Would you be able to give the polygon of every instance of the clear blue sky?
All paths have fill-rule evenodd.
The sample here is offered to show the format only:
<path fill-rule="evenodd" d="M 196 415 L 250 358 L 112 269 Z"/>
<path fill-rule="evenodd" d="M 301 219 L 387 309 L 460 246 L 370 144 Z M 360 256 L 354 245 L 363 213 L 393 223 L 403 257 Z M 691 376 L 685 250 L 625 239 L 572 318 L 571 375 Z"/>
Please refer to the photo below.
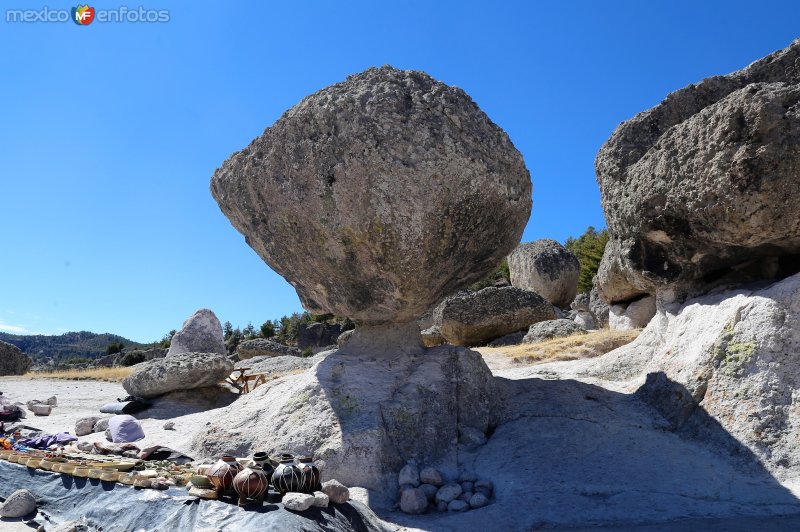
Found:
<path fill-rule="evenodd" d="M 223 321 L 258 324 L 301 308 L 293 289 L 258 258 L 220 212 L 209 192 L 209 176 L 233 152 L 245 146 L 301 97 L 375 64 L 425 70 L 437 79 L 464 88 L 509 135 L 525 158 L 533 179 L 533 211 L 522 240 L 578 236 L 588 225 L 605 226 L 593 168 L 594 155 L 618 123 L 659 102 L 669 92 L 711 75 L 728 73 L 790 43 L 800 32 L 800 2 L 725 1 L 613 2 L 608 1 L 490 2 L 439 1 L 367 2 L 175 2 L 144 0 L 142 7 L 170 10 L 168 23 L 26 23 L 6 23 L 6 8 L 70 8 L 65 2 L 3 2 L 0 35 L 3 110 L 0 125 L 0 327 L 1 331 L 56 334 L 69 330 L 112 332 L 140 341 L 156 340 L 200 307 L 211 307 Z M 96 9 L 125 5 L 105 2 Z"/>

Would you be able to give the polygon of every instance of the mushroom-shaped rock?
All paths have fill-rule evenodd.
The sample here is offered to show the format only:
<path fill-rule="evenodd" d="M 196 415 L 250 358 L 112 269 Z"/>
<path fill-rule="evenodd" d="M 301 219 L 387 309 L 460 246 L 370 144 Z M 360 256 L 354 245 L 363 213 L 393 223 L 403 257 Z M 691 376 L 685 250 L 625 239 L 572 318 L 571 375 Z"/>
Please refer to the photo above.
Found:
<path fill-rule="evenodd" d="M 783 49 L 727 76 L 715 76 L 671 93 L 658 105 L 621 124 L 597 154 L 596 169 L 611 240 L 598 275 L 601 294 L 608 303 L 630 302 L 644 293 L 654 294 L 667 287 L 673 299 L 707 291 L 717 285 L 788 276 L 800 269 L 800 148 L 800 39 Z"/>
<path fill-rule="evenodd" d="M 345 349 L 354 350 L 366 344 L 357 338 L 381 335 L 374 329 L 413 321 L 454 290 L 484 277 L 518 243 L 531 210 L 531 182 L 522 157 L 503 130 L 496 126 L 464 91 L 437 81 L 423 72 L 399 70 L 386 66 L 366 70 L 304 98 L 243 150 L 232 155 L 212 176 L 211 191 L 223 212 L 262 259 L 295 287 L 305 308 L 313 312 L 327 312 L 348 316 L 360 326 Z M 418 331 L 412 340 L 421 348 Z"/>
<path fill-rule="evenodd" d="M 580 263 L 575 255 L 554 240 L 548 238 L 518 245 L 508 257 L 510 278 L 512 286 L 535 292 L 551 303 L 561 308 L 567 308 L 576 296 L 580 269 Z"/>
<path fill-rule="evenodd" d="M 200 309 L 185 321 L 180 331 L 173 335 L 167 357 L 184 353 L 215 353 L 225 355 L 226 351 L 224 341 L 222 327 L 214 312 L 208 309 Z"/>

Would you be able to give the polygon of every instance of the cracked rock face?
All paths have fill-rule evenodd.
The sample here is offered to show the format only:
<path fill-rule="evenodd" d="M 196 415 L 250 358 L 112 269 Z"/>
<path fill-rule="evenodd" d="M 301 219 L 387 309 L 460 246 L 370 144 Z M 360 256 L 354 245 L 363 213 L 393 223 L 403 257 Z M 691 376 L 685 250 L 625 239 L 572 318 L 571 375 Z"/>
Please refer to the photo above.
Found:
<path fill-rule="evenodd" d="M 800 270 L 800 211 L 796 208 L 800 195 L 800 39 L 787 48 L 774 53 L 731 75 L 712 77 L 672 93 L 658 105 L 619 125 L 597 155 L 596 170 L 611 238 L 598 275 L 601 293 L 607 302 L 619 303 L 668 285 L 696 293 L 724 277 L 736 282 L 785 276 Z"/>
<path fill-rule="evenodd" d="M 210 188 L 222 211 L 262 259 L 295 287 L 306 310 L 346 315 L 360 325 L 375 326 L 412 321 L 456 289 L 484 277 L 518 243 L 531 210 L 531 180 L 522 158 L 505 133 L 486 116 L 463 90 L 440 83 L 423 72 L 398 70 L 387 66 L 367 70 L 304 98 L 243 150 L 232 155 L 213 175 Z"/>

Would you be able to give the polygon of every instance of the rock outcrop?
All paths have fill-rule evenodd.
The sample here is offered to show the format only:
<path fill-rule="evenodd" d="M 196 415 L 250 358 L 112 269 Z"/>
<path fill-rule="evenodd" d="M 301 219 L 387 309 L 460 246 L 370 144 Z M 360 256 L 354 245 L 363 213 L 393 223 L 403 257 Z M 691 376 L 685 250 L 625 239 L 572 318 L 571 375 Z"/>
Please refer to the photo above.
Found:
<path fill-rule="evenodd" d="M 337 345 L 337 340 L 342 331 L 342 326 L 336 323 L 332 324 L 324 323 L 311 323 L 300 325 L 298 329 L 298 336 L 297 340 L 298 348 L 302 350 L 310 348 L 314 354 L 332 345 Z"/>
<path fill-rule="evenodd" d="M 586 330 L 574 321 L 566 319 L 555 319 L 532 324 L 523 339 L 521 343 L 536 343 L 555 338 L 565 337 L 577 334 L 585 334 Z"/>
<path fill-rule="evenodd" d="M 360 486 L 386 493 L 396 489 L 397 471 L 408 461 L 437 465 L 440 470 L 458 474 L 457 454 L 453 451 L 466 427 L 484 435 L 491 426 L 496 397 L 494 379 L 480 354 L 461 347 L 441 346 L 416 354 L 393 354 L 389 370 L 385 355 L 339 352 L 328 356 L 304 373 L 282 377 L 260 386 L 225 409 L 192 443 L 193 456 L 212 456 L 227 452 L 241 457 L 258 448 L 271 452 L 285 450 L 299 456 L 313 455 L 322 472 L 323 480 L 335 478 L 349 486 Z"/>
<path fill-rule="evenodd" d="M 23 353 L 19 348 L 14 345 L 0 341 L 0 376 L 7 375 L 21 375 L 27 372 L 32 364 L 31 358 Z"/>
<path fill-rule="evenodd" d="M 177 390 L 185 390 L 216 385 L 230 375 L 235 365 L 224 355 L 216 353 L 181 353 L 170 355 L 161 359 L 156 359 L 138 366 L 134 373 L 123 379 L 122 386 L 132 396 L 148 398 L 153 397 Z"/>
<path fill-rule="evenodd" d="M 548 239 L 543 239 L 532 242 L 521 244 L 508 256 L 508 262 L 511 282 L 512 286 L 535 292 L 551 303 L 561 308 L 568 308 L 576 295 L 580 270 L 580 264 L 576 256 L 554 240 Z"/>
<path fill-rule="evenodd" d="M 434 310 L 434 316 L 441 333 L 450 344 L 466 346 L 484 345 L 490 341 L 510 333 L 526 329 L 532 324 L 541 321 L 555 319 L 556 315 L 552 305 L 536 293 L 513 287 L 489 287 L 476 292 L 464 292 L 446 299 Z"/>
<path fill-rule="evenodd" d="M 200 309 L 187 319 L 180 330 L 173 335 L 167 357 L 184 353 L 209 353 L 226 354 L 222 327 L 216 315 L 210 309 Z"/>
<path fill-rule="evenodd" d="M 300 349 L 282 344 L 268 339 L 260 338 L 256 338 L 239 343 L 236 350 L 240 360 L 250 359 L 256 357 L 301 356 Z"/>
<path fill-rule="evenodd" d="M 719 285 L 734 286 L 751 280 L 778 279 L 800 271 L 800 210 L 796 209 L 800 192 L 800 39 L 791 45 L 729 75 L 712 77 L 674 92 L 661 103 L 620 125 L 597 154 L 596 169 L 611 238 L 598 275 L 600 293 L 608 303 L 627 302 L 645 293 L 665 292 L 667 299 L 681 300 Z"/>
<path fill-rule="evenodd" d="M 457 289 L 478 280 L 494 269 L 519 241 L 531 209 L 531 180 L 522 158 L 505 133 L 486 116 L 463 90 L 445 85 L 418 71 L 402 71 L 387 66 L 369 69 L 304 98 L 242 151 L 235 153 L 214 173 L 210 190 L 226 216 L 265 262 L 294 286 L 306 310 L 348 316 L 357 324 L 371 327 L 410 322 Z M 360 328 L 353 338 L 371 333 L 382 334 L 378 329 Z"/>
<path fill-rule="evenodd" d="M 609 314 L 609 328 L 613 330 L 631 330 L 645 327 L 656 314 L 656 300 L 654 296 L 645 296 L 628 304 L 617 304 L 610 307 Z"/>

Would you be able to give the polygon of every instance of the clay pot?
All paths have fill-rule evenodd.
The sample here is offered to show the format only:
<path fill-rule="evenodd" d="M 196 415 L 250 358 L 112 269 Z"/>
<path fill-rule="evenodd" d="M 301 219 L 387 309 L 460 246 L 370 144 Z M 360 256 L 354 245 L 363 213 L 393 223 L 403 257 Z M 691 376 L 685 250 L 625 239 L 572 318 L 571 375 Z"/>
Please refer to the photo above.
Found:
<path fill-rule="evenodd" d="M 207 475 L 218 494 L 231 490 L 234 477 L 242 470 L 242 466 L 233 456 L 223 455 L 220 460 L 207 470 Z"/>
<path fill-rule="evenodd" d="M 300 491 L 304 493 L 312 494 L 316 491 L 321 491 L 322 487 L 321 482 L 320 472 L 317 466 L 313 462 L 312 457 L 306 457 L 300 458 L 298 466 L 302 475 L 302 486 Z"/>
<path fill-rule="evenodd" d="M 302 478 L 302 474 L 292 455 L 288 454 L 283 454 L 280 458 L 279 462 L 272 476 L 272 483 L 274 487 L 282 496 L 289 492 L 299 492 L 303 485 Z"/>
<path fill-rule="evenodd" d="M 239 506 L 244 506 L 248 499 L 255 500 L 259 505 L 263 503 L 264 497 L 269 488 L 270 478 L 263 468 L 256 465 L 252 465 L 241 470 L 233 479 L 233 488 L 239 496 Z"/>

